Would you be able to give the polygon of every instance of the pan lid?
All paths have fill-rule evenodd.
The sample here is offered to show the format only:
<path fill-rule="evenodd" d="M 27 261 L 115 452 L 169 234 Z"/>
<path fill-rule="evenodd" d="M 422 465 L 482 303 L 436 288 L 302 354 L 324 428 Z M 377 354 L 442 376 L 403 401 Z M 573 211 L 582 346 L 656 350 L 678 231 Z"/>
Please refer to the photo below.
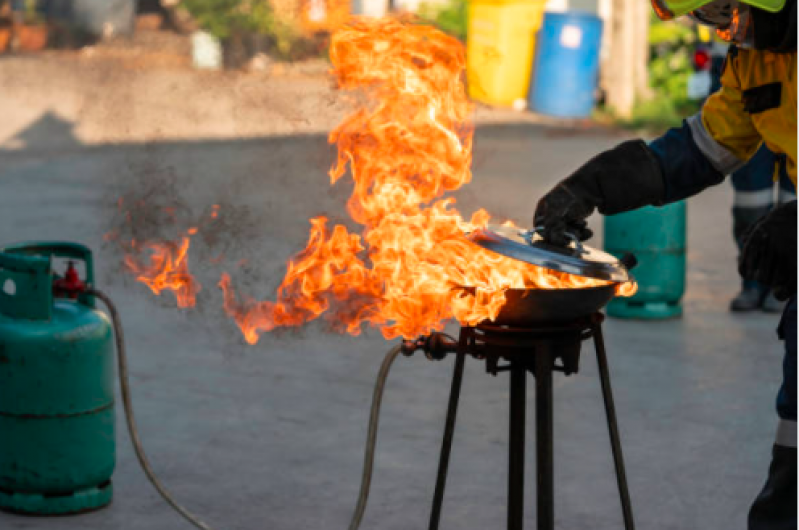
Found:
<path fill-rule="evenodd" d="M 511 258 L 552 270 L 590 278 L 622 283 L 634 279 L 628 270 L 635 266 L 636 260 L 631 254 L 620 260 L 607 253 L 582 244 L 576 236 L 566 233 L 571 240 L 567 247 L 556 246 L 546 242 L 536 229 L 532 230 L 511 226 L 489 225 L 466 234 L 467 239 L 486 249 Z"/>

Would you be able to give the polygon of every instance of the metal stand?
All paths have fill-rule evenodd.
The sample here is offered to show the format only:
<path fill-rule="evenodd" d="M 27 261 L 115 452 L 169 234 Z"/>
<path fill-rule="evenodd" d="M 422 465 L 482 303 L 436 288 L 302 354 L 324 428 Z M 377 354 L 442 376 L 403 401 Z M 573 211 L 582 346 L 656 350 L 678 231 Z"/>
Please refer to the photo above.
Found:
<path fill-rule="evenodd" d="M 527 367 L 521 362 L 511 363 L 510 376 L 510 410 L 509 433 L 508 507 L 507 516 L 507 529 L 521 530 L 523 526 L 524 504 L 525 439 L 526 428 L 526 375 Z"/>
<path fill-rule="evenodd" d="M 465 353 L 460 350 L 457 354 L 451 389 L 445 426 L 444 438 L 443 438 L 436 483 L 434 495 L 434 499 L 429 528 L 432 530 L 437 530 L 439 525 L 441 510 L 446 483 L 450 455 L 462 379 L 465 361 Z"/>
<path fill-rule="evenodd" d="M 609 371 L 601 329 L 602 315 L 597 313 L 590 320 L 560 327 L 521 329 L 482 327 L 461 329 L 445 427 L 429 529 L 437 530 L 439 526 L 466 353 L 485 360 L 488 372 L 494 374 L 504 371 L 510 372 L 510 413 L 507 528 L 511 530 L 523 530 L 524 516 L 524 478 L 526 411 L 526 375 L 529 370 L 535 376 L 536 412 L 536 454 L 537 530 L 554 530 L 553 395 L 553 371 L 560 371 L 568 375 L 577 371 L 580 345 L 583 340 L 593 337 L 596 351 L 600 378 L 623 516 L 625 530 L 635 529 L 611 387 Z M 507 360 L 507 365 L 499 365 L 500 359 Z"/>

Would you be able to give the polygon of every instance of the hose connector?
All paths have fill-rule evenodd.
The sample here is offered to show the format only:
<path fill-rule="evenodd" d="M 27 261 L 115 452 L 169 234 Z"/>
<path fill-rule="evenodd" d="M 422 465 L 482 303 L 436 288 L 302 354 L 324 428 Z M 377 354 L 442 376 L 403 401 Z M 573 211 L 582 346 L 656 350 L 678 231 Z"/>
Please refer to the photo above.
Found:
<path fill-rule="evenodd" d="M 406 356 L 411 356 L 418 351 L 422 351 L 429 360 L 441 360 L 445 358 L 447 354 L 456 353 L 458 348 L 458 344 L 456 340 L 445 333 L 435 332 L 425 336 L 421 336 L 415 339 L 404 340 L 401 347 L 402 354 Z"/>

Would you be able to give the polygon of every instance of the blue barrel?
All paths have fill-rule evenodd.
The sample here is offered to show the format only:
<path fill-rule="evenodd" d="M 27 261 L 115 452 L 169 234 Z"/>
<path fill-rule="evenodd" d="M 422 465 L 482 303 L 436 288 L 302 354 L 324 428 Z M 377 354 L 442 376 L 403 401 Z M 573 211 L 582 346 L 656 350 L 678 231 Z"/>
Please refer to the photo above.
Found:
<path fill-rule="evenodd" d="M 580 12 L 552 13 L 548 12 L 544 16 L 542 26 L 538 33 L 531 85 L 528 100 L 529 108 L 535 112 L 558 117 L 579 118 L 590 116 L 595 100 L 595 93 L 598 77 L 602 29 L 602 20 L 593 14 Z"/>

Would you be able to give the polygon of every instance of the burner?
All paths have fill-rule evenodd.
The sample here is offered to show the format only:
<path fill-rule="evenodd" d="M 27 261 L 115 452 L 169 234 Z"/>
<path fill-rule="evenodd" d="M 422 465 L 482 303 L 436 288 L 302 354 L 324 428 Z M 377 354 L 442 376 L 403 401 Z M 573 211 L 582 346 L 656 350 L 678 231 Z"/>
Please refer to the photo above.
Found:
<path fill-rule="evenodd" d="M 592 315 L 557 324 L 531 324 L 525 328 L 485 323 L 472 327 L 462 327 L 457 341 L 439 332 L 416 340 L 403 342 L 403 351 L 407 356 L 421 349 L 429 358 L 439 360 L 452 353 L 456 356 L 429 529 L 438 530 L 466 355 L 486 362 L 486 372 L 495 375 L 505 371 L 510 372 L 510 423 L 507 530 L 522 530 L 524 513 L 524 481 L 526 394 L 526 378 L 528 371 L 535 376 L 536 439 L 537 530 L 554 530 L 553 405 L 553 371 L 563 372 L 567 376 L 578 371 L 582 341 L 592 338 L 595 346 L 625 529 L 635 530 L 611 388 L 609 372 L 601 327 L 604 317 L 600 312 Z"/>

